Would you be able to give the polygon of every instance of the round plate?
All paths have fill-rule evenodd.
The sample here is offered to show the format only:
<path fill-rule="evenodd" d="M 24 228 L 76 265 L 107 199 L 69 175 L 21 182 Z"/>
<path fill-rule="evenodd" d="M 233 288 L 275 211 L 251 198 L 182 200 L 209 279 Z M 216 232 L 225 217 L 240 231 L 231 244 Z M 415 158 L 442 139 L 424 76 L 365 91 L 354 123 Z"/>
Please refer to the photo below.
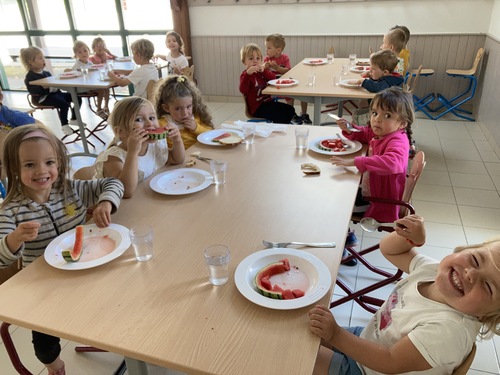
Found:
<path fill-rule="evenodd" d="M 319 148 L 319 143 L 324 140 L 328 139 L 335 138 L 335 136 L 331 136 L 329 137 L 322 137 L 316 138 L 309 142 L 308 147 L 311 151 L 322 154 L 329 155 L 345 155 L 354 153 L 358 151 L 362 148 L 362 144 L 358 141 L 353 141 L 345 139 L 341 139 L 344 143 L 350 146 L 346 151 L 327 151 Z"/>
<path fill-rule="evenodd" d="M 96 267 L 109 262 L 117 258 L 125 252 L 130 247 L 129 231 L 126 227 L 116 224 L 111 224 L 106 228 L 99 228 L 94 224 L 84 225 L 84 243 L 86 238 L 108 236 L 115 241 L 116 247 L 108 254 L 99 258 L 90 261 L 66 262 L 60 253 L 64 250 L 72 249 L 75 241 L 75 228 L 62 234 L 54 239 L 47 247 L 44 253 L 44 257 L 48 264 L 56 268 L 66 270 L 78 270 Z"/>
<path fill-rule="evenodd" d="M 100 63 L 98 64 L 94 64 L 92 65 L 92 69 L 97 69 L 102 68 L 106 65 L 104 63 Z"/>
<path fill-rule="evenodd" d="M 366 59 L 357 59 L 356 64 L 356 65 L 361 66 L 370 66 L 370 59 L 368 58 L 364 58 Z"/>
<path fill-rule="evenodd" d="M 80 73 L 75 71 L 70 71 L 72 72 L 66 72 L 59 75 L 59 78 L 62 79 L 68 79 L 75 78 L 80 76 Z"/>
<path fill-rule="evenodd" d="M 306 65 L 322 65 L 327 64 L 327 59 L 307 59 L 302 62 Z"/>
<path fill-rule="evenodd" d="M 212 141 L 215 138 L 223 134 L 224 133 L 232 133 L 242 138 L 243 140 L 244 136 L 244 135 L 241 131 L 229 129 L 217 129 L 205 132 L 204 132 L 198 135 L 197 137 L 197 141 L 203 144 L 213 146 L 227 146 L 227 145 Z"/>
<path fill-rule="evenodd" d="M 288 87 L 299 84 L 299 81 L 294 79 L 276 79 L 268 81 L 269 86 L 270 85 L 280 87 Z M 287 83 L 282 83 L 280 82 L 284 81 Z"/>
<path fill-rule="evenodd" d="M 115 60 L 115 61 L 120 62 L 127 62 L 132 60 L 132 58 L 130 57 L 125 56 L 123 57 L 117 57 Z"/>
<path fill-rule="evenodd" d="M 150 187 L 155 191 L 161 194 L 170 195 L 180 195 L 191 194 L 202 190 L 213 184 L 213 178 L 211 174 L 203 170 L 190 168 L 183 168 L 164 172 L 157 175 L 150 181 Z"/>
<path fill-rule="evenodd" d="M 350 71 L 356 73 L 362 73 L 370 71 L 370 66 L 352 66 L 351 68 L 350 66 Z"/>
<path fill-rule="evenodd" d="M 340 81 L 339 85 L 343 87 L 350 88 L 354 88 L 359 89 L 357 88 L 362 88 L 362 86 L 357 84 L 353 84 L 352 82 L 357 82 L 358 80 L 351 79 L 349 80 L 344 80 Z"/>
<path fill-rule="evenodd" d="M 331 284 L 331 275 L 326 265 L 319 259 L 313 255 L 307 252 L 299 250 L 282 248 L 275 248 L 258 251 L 245 258 L 238 266 L 235 272 L 235 282 L 238 289 L 244 297 L 258 305 L 272 309 L 285 310 L 295 309 L 304 307 L 314 303 L 320 299 L 329 291 Z M 295 266 L 302 270 L 309 278 L 310 284 L 303 297 L 289 300 L 278 300 L 263 296 L 257 290 L 254 279 L 256 274 L 267 265 L 288 258 L 291 266 Z"/>

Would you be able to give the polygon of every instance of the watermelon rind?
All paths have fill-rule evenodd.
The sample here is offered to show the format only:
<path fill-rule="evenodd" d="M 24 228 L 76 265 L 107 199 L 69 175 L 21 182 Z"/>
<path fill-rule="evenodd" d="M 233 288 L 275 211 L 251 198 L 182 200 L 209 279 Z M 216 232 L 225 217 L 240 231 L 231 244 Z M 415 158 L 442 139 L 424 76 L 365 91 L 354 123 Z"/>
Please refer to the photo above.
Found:
<path fill-rule="evenodd" d="M 150 140 L 159 140 L 167 138 L 169 131 L 166 129 L 162 129 L 164 131 L 160 132 L 159 131 L 160 129 L 156 129 L 152 132 L 148 132 L 148 136 Z"/>
<path fill-rule="evenodd" d="M 290 269 L 290 266 L 287 259 L 286 259 L 270 264 L 263 268 L 256 274 L 255 279 L 255 284 L 259 293 L 266 297 L 274 299 L 278 299 L 282 300 L 283 296 L 282 292 L 270 290 L 266 288 L 262 285 L 262 278 L 266 276 L 271 276 L 277 274 L 282 273 Z"/>

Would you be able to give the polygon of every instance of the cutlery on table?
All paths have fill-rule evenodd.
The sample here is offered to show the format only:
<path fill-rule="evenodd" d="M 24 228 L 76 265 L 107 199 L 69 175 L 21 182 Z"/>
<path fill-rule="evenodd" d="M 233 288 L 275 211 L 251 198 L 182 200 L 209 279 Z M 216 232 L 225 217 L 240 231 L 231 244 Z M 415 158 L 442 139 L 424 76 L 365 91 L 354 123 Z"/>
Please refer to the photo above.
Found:
<path fill-rule="evenodd" d="M 192 156 L 199 160 L 204 161 L 209 163 L 213 159 L 205 157 L 202 157 L 199 152 L 194 152 L 190 154 L 192 155 L 190 156 Z"/>
<path fill-rule="evenodd" d="M 312 243 L 304 242 L 275 242 L 263 240 L 263 244 L 268 248 L 284 248 L 290 245 L 304 246 L 309 247 L 327 248 L 336 247 L 335 242 L 321 242 L 317 243 L 311 242 Z"/>
<path fill-rule="evenodd" d="M 372 218 L 368 217 L 366 217 L 361 219 L 359 223 L 362 229 L 368 232 L 373 232 L 378 229 L 379 226 L 397 228 L 395 227 L 406 228 L 402 224 L 398 224 L 393 222 L 391 223 L 381 223 Z"/>
<path fill-rule="evenodd" d="M 345 143 L 344 142 L 345 138 L 344 138 L 338 133 L 336 133 L 336 134 L 338 138 L 342 143 L 342 146 L 346 149 L 350 148 L 351 146 Z"/>
<path fill-rule="evenodd" d="M 346 125 L 348 130 L 352 132 L 361 132 L 361 130 L 354 128 L 351 123 L 346 121 Z M 337 121 L 340 120 L 340 117 L 332 113 L 328 113 L 327 115 Z"/>

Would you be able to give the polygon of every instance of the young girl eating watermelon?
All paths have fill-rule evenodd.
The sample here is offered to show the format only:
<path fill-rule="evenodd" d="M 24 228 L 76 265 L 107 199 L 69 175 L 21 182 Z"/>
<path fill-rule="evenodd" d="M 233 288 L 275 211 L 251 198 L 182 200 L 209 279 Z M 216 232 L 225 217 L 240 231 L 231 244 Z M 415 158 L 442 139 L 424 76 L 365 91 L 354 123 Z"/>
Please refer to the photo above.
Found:
<path fill-rule="evenodd" d="M 8 180 L 7 196 L 0 207 L 0 267 L 7 266 L 21 258 L 25 267 L 42 255 L 51 241 L 61 234 L 85 223 L 87 207 L 96 205 L 92 215 L 97 227 L 107 227 L 111 222 L 110 215 L 118 209 L 123 193 L 123 184 L 115 178 L 86 181 L 88 180 L 67 180 L 69 166 L 66 147 L 49 129 L 42 125 L 34 124 L 14 128 L 7 137 L 4 146 L 3 161 Z M 59 356 L 61 350 L 59 338 L 33 331 L 33 343 L 36 357 L 47 367 L 49 375 L 65 375 L 64 363 Z"/>
<path fill-rule="evenodd" d="M 130 198 L 137 188 L 137 184 L 147 178 L 157 170 L 167 164 L 179 164 L 183 162 L 185 157 L 185 151 L 179 130 L 175 125 L 167 123 L 165 127 L 158 131 L 160 127 L 155 111 L 151 102 L 141 97 L 134 96 L 120 100 L 115 106 L 110 116 L 109 121 L 112 125 L 115 137 L 106 150 L 97 157 L 94 178 L 111 177 L 119 178 L 123 182 L 125 189 L 124 198 Z M 172 141 L 172 147 L 169 151 L 166 139 L 168 136 Z"/>

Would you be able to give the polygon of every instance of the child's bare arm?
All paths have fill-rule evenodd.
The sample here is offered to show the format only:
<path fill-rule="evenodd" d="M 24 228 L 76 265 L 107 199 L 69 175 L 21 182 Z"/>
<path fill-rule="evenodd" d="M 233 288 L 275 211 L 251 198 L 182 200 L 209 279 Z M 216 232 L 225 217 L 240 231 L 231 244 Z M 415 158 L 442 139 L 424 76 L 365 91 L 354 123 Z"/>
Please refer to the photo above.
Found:
<path fill-rule="evenodd" d="M 38 235 L 38 231 L 41 225 L 35 221 L 32 221 L 19 224 L 15 230 L 7 235 L 6 239 L 7 245 L 10 251 L 14 254 L 18 251 L 22 244 L 27 241 L 33 241 Z"/>
<path fill-rule="evenodd" d="M 394 232 L 391 233 L 382 239 L 380 243 L 380 249 L 383 255 L 393 264 L 401 270 L 408 273 L 410 262 L 417 253 L 414 249 L 415 245 L 423 245 L 426 237 L 425 232 L 424 222 L 423 218 L 417 215 L 409 215 L 401 219 L 395 221 L 403 227 L 396 227 Z"/>
<path fill-rule="evenodd" d="M 327 347 L 338 349 L 357 362 L 369 368 L 382 373 L 400 373 L 412 371 L 422 371 L 432 368 L 411 342 L 407 336 L 404 337 L 390 347 L 363 339 L 347 331 L 339 326 L 336 322 L 331 312 L 324 306 L 316 306 L 309 313 L 311 331 L 322 338 L 322 344 Z"/>
<path fill-rule="evenodd" d="M 118 75 L 115 71 L 110 71 L 109 73 L 108 71 L 108 76 L 113 82 L 122 87 L 126 86 L 132 83 L 130 81 L 128 78 L 123 78 Z"/>
<path fill-rule="evenodd" d="M 94 221 L 99 228 L 101 228 L 108 227 L 111 222 L 111 219 L 112 203 L 108 201 L 102 201 L 102 202 L 98 204 L 96 208 L 93 211 L 93 217 Z"/>
<path fill-rule="evenodd" d="M 168 160 L 168 164 L 179 164 L 183 162 L 185 158 L 185 149 L 179 129 L 175 126 L 174 126 L 169 123 L 168 122 L 166 127 L 169 129 L 169 138 L 171 138 L 173 146 L 169 154 Z"/>

